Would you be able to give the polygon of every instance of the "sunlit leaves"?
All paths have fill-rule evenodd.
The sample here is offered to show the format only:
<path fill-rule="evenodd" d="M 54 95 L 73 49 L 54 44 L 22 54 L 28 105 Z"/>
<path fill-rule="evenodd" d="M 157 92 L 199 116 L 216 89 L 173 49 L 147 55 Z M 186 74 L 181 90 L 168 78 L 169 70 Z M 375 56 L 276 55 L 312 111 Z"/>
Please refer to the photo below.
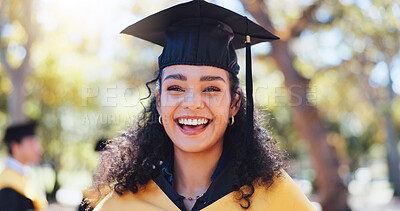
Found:
<path fill-rule="evenodd" d="M 0 89 L 1 93 L 5 94 L 6 95 L 10 94 L 10 93 L 12 89 L 12 84 L 9 79 L 5 77 L 1 77 L 0 80 Z"/>

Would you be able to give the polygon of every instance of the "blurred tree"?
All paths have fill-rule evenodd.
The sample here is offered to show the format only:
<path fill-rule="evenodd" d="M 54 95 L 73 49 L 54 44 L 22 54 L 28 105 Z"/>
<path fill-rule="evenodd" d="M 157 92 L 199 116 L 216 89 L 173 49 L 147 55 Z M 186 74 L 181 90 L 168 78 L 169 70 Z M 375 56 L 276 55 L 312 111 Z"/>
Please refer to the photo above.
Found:
<path fill-rule="evenodd" d="M 387 157 L 388 171 L 388 177 L 393 186 L 394 192 L 394 196 L 400 196 L 400 181 L 398 139 L 396 132 L 395 118 L 394 111 L 395 109 L 394 104 L 396 96 L 393 89 L 396 89 L 395 80 L 399 83 L 400 78 L 396 76 L 395 71 L 400 68 L 399 62 L 400 54 L 400 18 L 398 14 L 400 14 L 399 2 L 389 0 L 387 1 L 344 1 L 339 4 L 334 4 L 325 2 L 325 9 L 327 7 L 337 15 L 330 14 L 331 24 L 343 33 L 343 44 L 352 49 L 351 56 L 345 61 L 340 63 L 337 68 L 345 78 L 341 81 L 352 81 L 352 87 L 356 87 L 355 89 L 350 87 L 345 89 L 349 93 L 342 93 L 349 96 L 346 103 L 354 105 L 351 109 L 360 116 L 363 116 L 363 124 L 367 127 L 376 127 L 380 130 L 385 131 L 385 136 L 374 135 L 374 139 L 378 141 L 385 140 Z M 355 90 L 356 94 L 348 90 Z M 368 107 L 373 109 L 364 109 Z"/>
<path fill-rule="evenodd" d="M 394 102 L 396 95 L 393 90 L 394 86 L 393 79 L 395 75 L 394 71 L 396 56 L 400 55 L 400 30 L 394 28 L 395 26 L 390 21 L 387 23 L 382 23 L 381 27 L 374 27 L 375 26 L 364 27 L 372 22 L 368 17 L 362 16 L 365 26 L 361 27 L 355 24 L 351 27 L 364 35 L 368 35 L 373 46 L 365 52 L 359 52 L 356 55 L 360 63 L 360 68 L 359 73 L 360 77 L 359 82 L 360 91 L 366 99 L 374 107 L 375 114 L 380 120 L 386 132 L 386 145 L 389 181 L 393 184 L 394 196 L 400 196 L 400 169 L 398 145 L 398 137 L 396 133 L 396 127 L 393 119 L 394 115 L 392 106 Z M 372 76 L 373 72 L 379 71 L 386 76 L 379 81 Z M 391 5 L 383 3 L 382 6 L 389 9 Z M 387 19 L 394 20 L 389 12 Z M 367 30 L 371 27 L 375 30 Z M 375 55 L 371 59 L 371 53 Z M 365 73 L 371 72 L 369 76 Z M 374 67 L 372 71 L 370 67 Z"/>
<path fill-rule="evenodd" d="M 400 8 L 399 2 L 389 0 L 383 1 L 363 1 L 343 0 L 337 1 L 327 0 L 306 2 L 294 1 L 279 2 L 272 0 L 265 1 L 261 0 L 242 1 L 244 6 L 256 20 L 267 28 L 272 29 L 281 37 L 281 41 L 272 42 L 272 56 L 285 77 L 285 85 L 290 92 L 294 122 L 302 138 L 307 140 L 317 173 L 317 186 L 321 203 L 325 210 L 345 210 L 345 190 L 342 185 L 334 187 L 341 182 L 338 173 L 342 175 L 346 171 L 343 165 L 350 162 L 352 171 L 368 162 L 357 160 L 364 157 L 372 145 L 381 143 L 386 138 L 389 180 L 393 184 L 394 194 L 398 196 L 400 180 L 398 150 L 396 131 L 399 118 L 395 102 L 398 97 L 394 92 L 400 79 L 398 74 L 400 58 L 399 44 Z M 308 102 L 311 88 L 317 90 L 316 102 Z M 340 156 L 341 167 L 332 149 Z M 386 130 L 386 136 L 381 134 Z M 327 127 L 329 124 L 335 128 Z"/>
<path fill-rule="evenodd" d="M 280 36 L 282 40 L 271 43 L 273 50 L 271 54 L 278 66 L 285 76 L 285 84 L 290 92 L 290 100 L 294 117 L 294 123 L 301 136 L 308 141 L 309 148 L 317 175 L 317 186 L 321 204 L 324 211 L 335 210 L 349 210 L 346 199 L 346 189 L 338 173 L 339 163 L 334 150 L 328 143 L 328 131 L 324 124 L 323 118 L 320 115 L 317 108 L 310 103 L 307 96 L 310 81 L 298 73 L 294 65 L 294 59 L 289 46 L 290 39 L 299 36 L 304 29 L 316 21 L 311 16 L 319 6 L 320 2 L 316 2 L 304 10 L 302 14 L 295 23 L 293 23 L 283 31 L 276 32 Z M 249 1 L 241 0 L 243 5 L 261 25 L 270 30 L 275 31 L 266 4 L 263 0 L 257 0 Z"/>
<path fill-rule="evenodd" d="M 11 80 L 12 88 L 11 94 L 8 95 L 8 109 L 11 123 L 17 123 L 26 121 L 27 117 L 23 111 L 23 106 L 26 99 L 26 91 L 24 85 L 25 81 L 29 74 L 33 71 L 30 64 L 31 60 L 31 48 L 36 36 L 36 27 L 32 17 L 32 0 L 25 1 L 6 1 L 0 1 L 0 15 L 1 13 L 0 22 L 0 60 L 4 70 Z M 18 32 L 17 39 L 2 39 L 5 37 L 2 32 L 6 26 L 11 27 L 11 26 L 16 27 Z"/>
<path fill-rule="evenodd" d="M 89 96 L 89 90 L 99 90 L 99 80 L 94 80 L 92 75 L 98 75 L 98 70 L 105 64 L 99 61 L 98 55 L 99 47 L 98 38 L 93 38 L 86 36 L 75 42 L 71 41 L 70 29 L 65 27 L 55 28 L 49 28 L 41 23 L 35 23 L 39 20 L 43 21 L 43 13 L 40 9 L 40 1 L 29 0 L 21 1 L 0 0 L 0 58 L 2 64 L 0 74 L 0 94 L 1 110 L 5 98 L 7 103 L 8 123 L 6 123 L 7 116 L 0 114 L 2 126 L 26 120 L 28 118 L 38 120 L 39 124 L 38 133 L 42 140 L 43 152 L 42 162 L 49 165 L 54 169 L 56 178 L 53 188 L 49 194 L 50 200 L 54 200 L 56 192 L 61 185 L 65 185 L 68 177 L 59 178 L 61 172 L 75 172 L 84 171 L 89 172 L 95 169 L 97 156 L 94 152 L 94 141 L 103 136 L 110 136 L 108 131 L 117 131 L 109 126 L 114 123 L 119 126 L 119 122 L 102 121 L 103 114 L 99 98 Z M 95 120 L 91 119 L 85 122 L 85 117 L 92 115 L 97 117 Z M 60 17 L 53 17 L 51 21 L 60 21 Z M 77 189 L 89 184 L 75 185 Z M 87 181 L 87 178 L 81 178 L 81 181 Z"/>

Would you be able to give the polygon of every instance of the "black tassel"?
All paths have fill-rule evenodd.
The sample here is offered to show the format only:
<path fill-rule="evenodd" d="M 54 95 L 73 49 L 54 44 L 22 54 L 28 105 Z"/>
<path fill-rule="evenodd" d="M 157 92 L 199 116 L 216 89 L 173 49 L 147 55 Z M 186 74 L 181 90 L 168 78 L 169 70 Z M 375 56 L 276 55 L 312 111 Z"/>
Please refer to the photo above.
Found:
<path fill-rule="evenodd" d="M 246 144 L 251 143 L 253 139 L 254 117 L 254 113 L 253 92 L 252 72 L 251 47 L 251 42 L 249 33 L 248 28 L 248 20 L 246 16 L 247 26 L 247 31 L 245 44 L 246 52 L 246 118 L 247 122 L 246 126 L 247 126 L 246 140 Z"/>

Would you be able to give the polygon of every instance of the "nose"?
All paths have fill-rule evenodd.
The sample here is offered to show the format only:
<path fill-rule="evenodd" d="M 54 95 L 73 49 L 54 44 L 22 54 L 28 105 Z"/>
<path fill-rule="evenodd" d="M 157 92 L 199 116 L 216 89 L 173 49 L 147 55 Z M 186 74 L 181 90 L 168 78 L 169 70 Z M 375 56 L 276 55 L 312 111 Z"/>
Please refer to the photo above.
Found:
<path fill-rule="evenodd" d="M 186 95 L 182 104 L 183 108 L 188 109 L 197 110 L 195 109 L 200 109 L 204 107 L 204 103 L 202 98 L 202 94 L 201 91 L 199 92 L 193 89 L 189 89 L 188 91 L 187 89 L 187 95 Z"/>

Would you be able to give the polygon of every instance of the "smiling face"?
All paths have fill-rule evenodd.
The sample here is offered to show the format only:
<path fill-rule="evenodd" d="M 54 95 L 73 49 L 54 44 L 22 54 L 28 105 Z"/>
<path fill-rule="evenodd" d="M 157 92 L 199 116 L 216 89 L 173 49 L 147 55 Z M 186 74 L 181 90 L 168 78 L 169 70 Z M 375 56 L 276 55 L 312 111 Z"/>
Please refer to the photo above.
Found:
<path fill-rule="evenodd" d="M 227 126 L 232 115 L 236 115 L 240 104 L 236 106 L 232 105 L 230 89 L 229 73 L 225 70 L 219 68 L 207 66 L 175 65 L 164 68 L 161 80 L 161 90 L 156 90 L 157 102 L 157 109 L 161 116 L 164 128 L 166 132 L 174 144 L 174 148 L 187 152 L 200 152 L 210 150 L 214 147 L 222 147 L 224 134 Z"/>

